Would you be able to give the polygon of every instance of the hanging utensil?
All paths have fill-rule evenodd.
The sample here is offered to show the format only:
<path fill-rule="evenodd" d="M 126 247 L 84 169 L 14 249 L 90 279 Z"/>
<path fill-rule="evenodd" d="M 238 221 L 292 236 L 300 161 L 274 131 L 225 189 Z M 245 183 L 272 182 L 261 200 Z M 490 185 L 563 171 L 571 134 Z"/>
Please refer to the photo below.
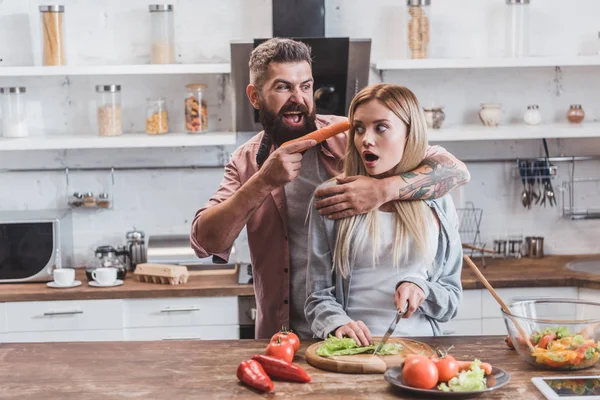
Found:
<path fill-rule="evenodd" d="M 544 171 L 546 188 L 546 195 L 549 200 L 550 206 L 556 205 L 556 198 L 551 182 L 551 174 L 552 176 L 551 168 L 552 164 L 550 164 L 549 159 L 549 154 L 547 142 L 544 137 L 543 142 L 546 156 L 545 165 L 546 167 Z"/>
<path fill-rule="evenodd" d="M 529 192 L 528 192 L 526 184 L 527 172 L 527 162 L 523 160 L 519 160 L 519 172 L 521 180 L 523 184 L 523 190 L 521 194 L 521 201 L 524 207 L 526 208 L 529 206 L 530 202 Z"/>

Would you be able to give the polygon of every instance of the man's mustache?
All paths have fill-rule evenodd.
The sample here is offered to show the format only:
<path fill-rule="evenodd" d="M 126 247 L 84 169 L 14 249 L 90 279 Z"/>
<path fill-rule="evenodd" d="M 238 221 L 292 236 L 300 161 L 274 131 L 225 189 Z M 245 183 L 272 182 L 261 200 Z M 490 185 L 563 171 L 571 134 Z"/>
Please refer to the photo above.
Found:
<path fill-rule="evenodd" d="M 306 115 L 310 114 L 308 109 L 305 105 L 298 103 L 286 103 L 281 108 L 278 113 L 278 116 L 282 116 L 284 113 L 289 112 L 300 112 Z"/>

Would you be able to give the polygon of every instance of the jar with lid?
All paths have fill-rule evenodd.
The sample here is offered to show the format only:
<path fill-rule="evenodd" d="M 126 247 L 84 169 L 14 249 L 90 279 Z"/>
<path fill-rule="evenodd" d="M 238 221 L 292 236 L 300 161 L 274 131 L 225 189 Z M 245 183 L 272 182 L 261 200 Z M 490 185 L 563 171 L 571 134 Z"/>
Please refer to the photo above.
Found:
<path fill-rule="evenodd" d="M 5 137 L 20 138 L 28 136 L 27 117 L 25 99 L 26 87 L 7 87 L 0 89 L 0 94 L 2 98 L 1 110 L 2 108 L 3 136 Z"/>
<path fill-rule="evenodd" d="M 70 196 L 69 203 L 72 207 L 79 207 L 83 206 L 84 202 L 83 198 L 84 198 L 83 194 L 78 192 L 74 192 L 72 196 Z"/>
<path fill-rule="evenodd" d="M 100 136 L 118 136 L 122 135 L 122 124 L 121 101 L 121 86 L 112 84 L 113 85 L 96 85 L 97 101 L 98 132 Z"/>
<path fill-rule="evenodd" d="M 528 107 L 527 105 L 527 110 L 524 115 L 524 120 L 526 124 L 531 125 L 536 125 L 540 123 L 542 119 L 541 113 L 540 113 L 538 105 L 529 105 Z"/>
<path fill-rule="evenodd" d="M 433 129 L 440 129 L 445 119 L 445 114 L 442 107 L 437 107 L 433 106 L 424 108 L 424 113 L 426 122 L 428 128 Z"/>
<path fill-rule="evenodd" d="M 529 12 L 530 0 L 505 0 L 507 6 L 505 11 L 506 31 L 506 56 L 511 57 L 523 57 L 528 56 L 529 48 Z"/>
<path fill-rule="evenodd" d="M 585 116 L 585 112 L 580 104 L 572 104 L 567 112 L 567 118 L 570 123 L 580 123 L 584 120 Z"/>
<path fill-rule="evenodd" d="M 151 41 L 152 45 L 151 54 L 151 60 L 152 64 L 171 64 L 175 63 L 174 39 L 173 12 L 173 5 L 169 4 L 155 4 L 149 6 L 151 21 Z"/>
<path fill-rule="evenodd" d="M 83 206 L 88 208 L 95 207 L 96 205 L 96 201 L 92 192 L 88 192 L 83 195 Z"/>
<path fill-rule="evenodd" d="M 98 196 L 97 200 L 96 198 L 96 204 L 99 208 L 103 208 L 105 209 L 110 208 L 110 201 L 108 193 L 100 193 Z"/>
<path fill-rule="evenodd" d="M 66 65 L 64 34 L 64 11 L 65 9 L 63 5 L 41 5 L 39 8 L 41 20 L 42 42 L 42 49 L 43 65 L 49 66 Z"/>
<path fill-rule="evenodd" d="M 146 117 L 146 133 L 151 134 L 149 135 L 163 134 L 168 132 L 168 116 L 165 103 L 166 103 L 165 97 L 159 98 L 147 98 Z"/>
<path fill-rule="evenodd" d="M 208 130 L 208 116 L 207 103 L 204 95 L 204 91 L 208 86 L 204 84 L 190 84 L 186 86 L 187 92 L 185 100 L 185 126 L 188 133 L 204 132 Z"/>
<path fill-rule="evenodd" d="M 411 58 L 416 59 L 428 58 L 428 48 L 430 40 L 430 31 L 429 8 L 432 0 L 407 0 L 408 12 L 408 46 L 411 52 Z"/>

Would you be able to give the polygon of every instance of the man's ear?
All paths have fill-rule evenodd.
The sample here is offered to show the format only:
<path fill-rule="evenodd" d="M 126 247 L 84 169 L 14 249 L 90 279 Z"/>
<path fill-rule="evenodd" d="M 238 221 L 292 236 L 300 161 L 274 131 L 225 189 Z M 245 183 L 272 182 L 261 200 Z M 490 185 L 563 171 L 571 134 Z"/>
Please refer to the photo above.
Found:
<path fill-rule="evenodd" d="M 255 109 L 260 110 L 260 100 L 259 91 L 257 87 L 253 84 L 249 84 L 246 89 L 246 92 L 250 102 Z"/>

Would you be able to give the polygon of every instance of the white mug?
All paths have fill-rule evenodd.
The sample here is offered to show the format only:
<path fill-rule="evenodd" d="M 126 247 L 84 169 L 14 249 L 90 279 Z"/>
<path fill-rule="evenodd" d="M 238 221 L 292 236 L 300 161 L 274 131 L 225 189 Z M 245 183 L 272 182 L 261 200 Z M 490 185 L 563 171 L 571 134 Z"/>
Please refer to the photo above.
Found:
<path fill-rule="evenodd" d="M 60 286 L 68 286 L 74 283 L 75 277 L 75 270 L 71 268 L 59 268 L 53 270 L 53 278 L 55 283 Z"/>
<path fill-rule="evenodd" d="M 112 267 L 108 267 L 104 268 L 98 268 L 92 271 L 92 278 L 101 285 L 110 285 L 116 283 L 117 273 L 117 269 Z"/>

